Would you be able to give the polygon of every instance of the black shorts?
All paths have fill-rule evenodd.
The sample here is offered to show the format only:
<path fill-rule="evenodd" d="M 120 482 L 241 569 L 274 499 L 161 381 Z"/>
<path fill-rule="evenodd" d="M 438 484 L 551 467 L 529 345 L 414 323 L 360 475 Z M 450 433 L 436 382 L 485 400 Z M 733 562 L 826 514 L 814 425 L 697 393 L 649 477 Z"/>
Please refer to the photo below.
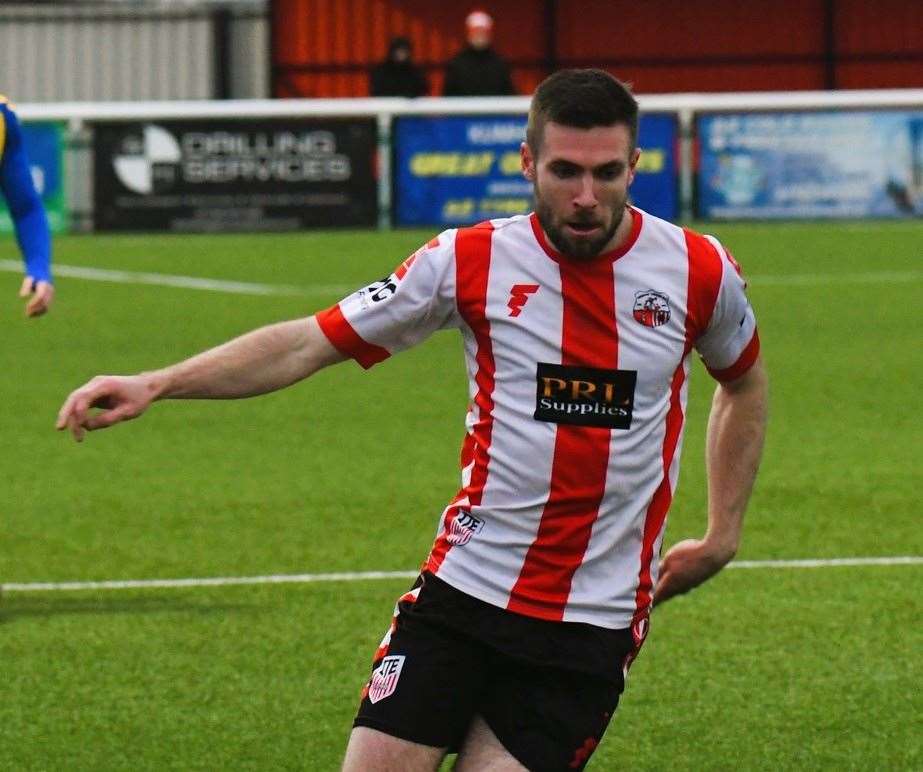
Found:
<path fill-rule="evenodd" d="M 509 752 L 529 770 L 581 770 L 604 733 L 624 688 L 623 664 L 636 653 L 630 630 L 610 630 L 580 623 L 549 622 L 514 614 L 463 594 L 431 574 L 424 574 L 412 590 L 400 599 L 392 627 L 375 656 L 372 677 L 366 686 L 354 725 L 373 728 L 405 740 L 457 752 L 474 716 L 480 715 Z"/>

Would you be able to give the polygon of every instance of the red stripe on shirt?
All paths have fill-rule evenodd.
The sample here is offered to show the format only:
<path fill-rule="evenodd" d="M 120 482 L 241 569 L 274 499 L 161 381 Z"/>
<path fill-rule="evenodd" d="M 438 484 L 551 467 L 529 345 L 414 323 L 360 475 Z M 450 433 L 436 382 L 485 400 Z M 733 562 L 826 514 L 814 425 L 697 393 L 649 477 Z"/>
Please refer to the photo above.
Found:
<path fill-rule="evenodd" d="M 707 238 L 684 228 L 689 268 L 687 288 L 686 344 L 689 349 L 694 341 L 706 331 L 713 315 L 722 283 L 723 269 L 722 259 L 714 245 Z"/>
<path fill-rule="evenodd" d="M 688 310 L 692 326 L 692 338 L 689 337 L 690 321 L 687 317 L 687 346 L 707 330 L 716 305 L 723 277 L 723 263 L 721 257 L 713 243 L 700 234 L 684 229 L 690 266 L 690 276 Z M 754 330 L 754 335 L 735 363 L 726 368 L 720 369 L 707 368 L 709 372 L 716 380 L 725 382 L 733 380 L 744 374 L 754 363 L 759 355 L 760 345 L 758 334 Z M 729 261 L 737 273 L 741 272 L 740 267 L 728 251 L 724 250 Z"/>
<path fill-rule="evenodd" d="M 368 369 L 374 365 L 388 358 L 391 353 L 384 348 L 369 343 L 362 339 L 350 324 L 337 304 L 323 311 L 317 313 L 315 317 L 322 331 L 330 341 L 341 353 L 354 359 L 364 368 Z"/>
<path fill-rule="evenodd" d="M 395 271 L 395 275 L 398 280 L 403 279 L 409 269 L 416 259 L 418 253 L 415 253 L 408 257 Z"/>
<path fill-rule="evenodd" d="M 477 387 L 474 403 L 478 409 L 478 418 L 464 444 L 464 455 L 474 460 L 469 482 L 456 497 L 456 501 L 467 500 L 467 506 L 476 506 L 480 504 L 488 474 L 489 454 L 493 425 L 495 368 L 489 322 L 486 315 L 487 291 L 491 255 L 492 223 L 485 222 L 471 228 L 459 229 L 455 242 L 456 283 L 457 308 L 474 335 L 477 346 L 475 383 Z M 442 530 L 438 536 L 425 566 L 429 571 L 437 572 L 452 545 L 448 540 L 452 520 L 457 516 L 460 506 L 454 504 L 446 511 Z"/>
<path fill-rule="evenodd" d="M 687 252 L 687 295 L 684 348 L 681 360 L 671 380 L 669 406 L 665 422 L 665 432 L 662 453 L 662 478 L 647 509 L 643 533 L 638 586 L 636 591 L 635 620 L 648 614 L 652 597 L 652 566 L 654 555 L 654 546 L 664 527 L 673 494 L 669 474 L 685 419 L 681 398 L 681 390 L 686 378 L 685 361 L 697 338 L 705 332 L 712 317 L 720 288 L 723 270 L 721 258 L 713 244 L 705 237 L 684 229 Z"/>
<path fill-rule="evenodd" d="M 549 493 L 536 537 L 528 551 L 507 606 L 510 611 L 551 620 L 562 620 L 574 575 L 583 560 L 604 493 L 608 466 L 611 429 L 561 424 L 557 428 Z M 618 331 L 616 323 L 614 273 L 611 259 L 590 263 L 560 262 L 563 304 L 562 364 L 614 369 L 618 367 Z"/>
<path fill-rule="evenodd" d="M 652 585 L 652 567 L 654 546 L 665 524 L 667 513 L 672 502 L 673 491 L 670 483 L 669 472 L 684 422 L 684 414 L 680 397 L 682 386 L 685 380 L 684 365 L 681 361 L 675 372 L 671 382 L 670 404 L 666 419 L 666 427 L 662 455 L 663 475 L 647 509 L 644 526 L 640 562 L 639 580 L 636 592 L 635 610 L 634 619 L 648 615 L 651 601 Z"/>
<path fill-rule="evenodd" d="M 717 380 L 721 382 L 727 382 L 732 381 L 742 376 L 752 367 L 759 355 L 760 351 L 760 342 L 757 330 L 755 328 L 752 338 L 741 354 L 736 362 L 728 368 L 720 369 L 707 368 L 709 373 Z"/>

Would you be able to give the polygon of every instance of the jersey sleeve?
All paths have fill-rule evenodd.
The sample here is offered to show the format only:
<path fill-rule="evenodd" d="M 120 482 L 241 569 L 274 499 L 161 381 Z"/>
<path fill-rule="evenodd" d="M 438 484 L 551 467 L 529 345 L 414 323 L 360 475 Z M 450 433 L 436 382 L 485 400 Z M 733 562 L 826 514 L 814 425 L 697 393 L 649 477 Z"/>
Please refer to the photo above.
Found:
<path fill-rule="evenodd" d="M 745 374 L 755 362 L 759 354 L 760 344 L 755 315 L 746 294 L 746 283 L 742 276 L 740 266 L 715 238 L 708 237 L 721 258 L 722 270 L 721 282 L 712 316 L 705 331 L 696 342 L 696 347 L 711 375 L 718 381 L 731 381 Z"/>
<path fill-rule="evenodd" d="M 318 313 L 316 318 L 323 332 L 335 347 L 367 369 L 391 355 L 421 342 L 437 330 L 458 326 L 460 322 L 455 297 L 454 248 L 454 231 L 447 231 L 419 249 L 399 266 L 392 274 L 357 291 L 330 308 Z"/>
<path fill-rule="evenodd" d="M 26 274 L 35 280 L 51 281 L 51 242 L 50 231 L 44 207 L 34 186 L 25 151 L 18 119 L 5 103 L 0 108 L 0 119 L 5 123 L 5 141 L 0 162 L 0 186 L 6 199 L 14 224 L 17 239 L 25 265 Z"/>

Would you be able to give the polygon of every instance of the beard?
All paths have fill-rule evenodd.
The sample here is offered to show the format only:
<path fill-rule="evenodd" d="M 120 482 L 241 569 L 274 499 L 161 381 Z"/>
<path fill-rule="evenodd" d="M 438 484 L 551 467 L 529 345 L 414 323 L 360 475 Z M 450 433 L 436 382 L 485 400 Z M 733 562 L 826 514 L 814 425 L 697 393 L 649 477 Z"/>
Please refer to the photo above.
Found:
<path fill-rule="evenodd" d="M 543 200 L 537 185 L 535 185 L 535 212 L 542 228 L 555 248 L 566 257 L 578 261 L 586 261 L 597 257 L 611 241 L 623 219 L 626 208 L 626 201 L 616 202 L 608 225 L 595 214 L 580 215 L 576 214 L 567 219 L 556 219 L 549 204 Z M 575 225 L 597 226 L 602 229 L 598 235 L 591 237 L 575 237 L 563 230 L 566 224 Z"/>

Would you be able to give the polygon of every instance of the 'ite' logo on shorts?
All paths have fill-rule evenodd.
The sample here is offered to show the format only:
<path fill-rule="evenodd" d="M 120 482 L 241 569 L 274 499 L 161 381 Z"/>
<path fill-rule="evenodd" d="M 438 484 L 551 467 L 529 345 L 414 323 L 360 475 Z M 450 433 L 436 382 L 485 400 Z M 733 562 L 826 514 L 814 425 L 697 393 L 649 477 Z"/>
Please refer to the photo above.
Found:
<path fill-rule="evenodd" d="M 368 691 L 368 698 L 373 704 L 390 696 L 395 691 L 405 660 L 405 655 L 394 655 L 384 657 L 378 667 L 373 672 Z"/>
<path fill-rule="evenodd" d="M 624 429 L 630 428 L 632 417 L 637 371 L 606 369 L 538 363 L 537 372 L 537 393 L 534 419 L 542 421 L 563 424 Z"/>

